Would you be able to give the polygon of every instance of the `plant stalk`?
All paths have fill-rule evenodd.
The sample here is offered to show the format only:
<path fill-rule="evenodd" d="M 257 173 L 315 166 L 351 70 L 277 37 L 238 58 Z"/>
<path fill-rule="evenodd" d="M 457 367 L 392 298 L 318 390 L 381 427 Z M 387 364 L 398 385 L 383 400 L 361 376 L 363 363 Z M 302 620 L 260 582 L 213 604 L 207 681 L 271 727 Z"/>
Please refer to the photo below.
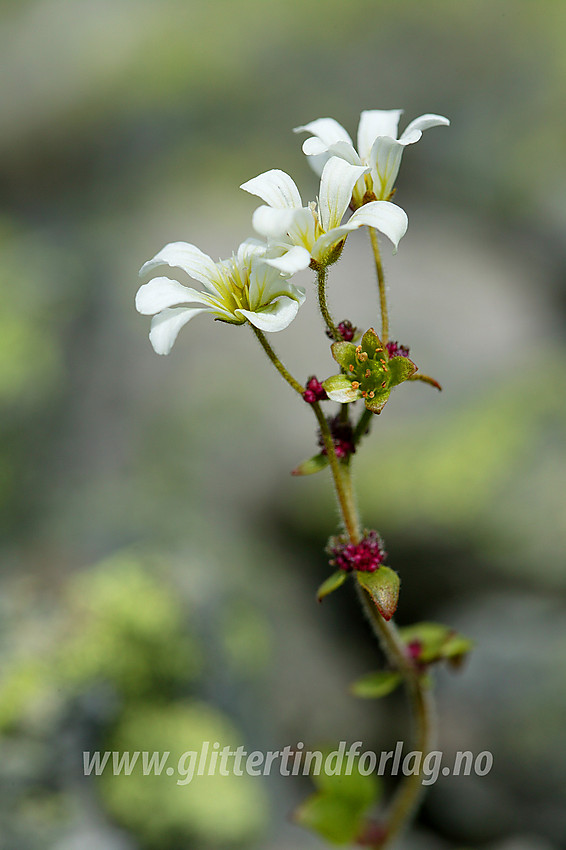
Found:
<path fill-rule="evenodd" d="M 389 341 L 389 324 L 387 299 L 384 274 L 379 247 L 377 232 L 375 228 L 369 227 L 369 231 L 378 281 L 379 298 L 381 317 L 381 339 L 384 345 Z"/>

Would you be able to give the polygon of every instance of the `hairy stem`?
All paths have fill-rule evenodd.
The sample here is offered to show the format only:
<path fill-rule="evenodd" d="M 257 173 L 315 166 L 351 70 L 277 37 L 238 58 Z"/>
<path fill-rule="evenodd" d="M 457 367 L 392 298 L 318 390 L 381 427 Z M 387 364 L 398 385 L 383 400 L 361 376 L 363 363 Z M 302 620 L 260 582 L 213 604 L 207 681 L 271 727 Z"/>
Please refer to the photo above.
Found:
<path fill-rule="evenodd" d="M 378 639 L 389 662 L 403 675 L 410 702 L 413 720 L 414 750 L 422 754 L 418 772 L 404 778 L 390 806 L 385 823 L 386 834 L 384 839 L 377 847 L 381 849 L 389 845 L 407 824 L 416 810 L 424 789 L 422 782 L 422 763 L 428 752 L 433 749 L 435 734 L 435 712 L 432 692 L 423 677 L 407 655 L 404 644 L 393 621 L 386 622 L 378 612 L 367 592 L 357 582 L 356 587 L 359 598 L 374 632 Z"/>
<path fill-rule="evenodd" d="M 338 459 L 329 425 L 322 411 L 319 402 L 311 404 L 318 422 L 329 462 L 336 494 L 340 507 L 342 519 L 349 538 L 352 542 L 357 543 L 361 538 L 360 524 L 353 491 L 351 486 L 348 465 Z"/>
<path fill-rule="evenodd" d="M 317 267 L 318 293 L 319 306 L 328 330 L 336 341 L 340 341 L 342 338 L 332 318 L 328 308 L 326 297 L 327 269 L 326 266 L 322 267 Z"/>
<path fill-rule="evenodd" d="M 388 343 L 389 335 L 389 324 L 387 300 L 383 268 L 380 253 L 377 232 L 375 228 L 370 227 L 369 230 L 378 281 L 379 298 L 381 317 L 381 339 L 384 344 Z"/>
<path fill-rule="evenodd" d="M 277 370 L 296 392 L 302 396 L 304 392 L 304 388 L 290 373 L 284 366 L 279 359 L 262 331 L 250 323 L 252 330 L 269 358 Z"/>
<path fill-rule="evenodd" d="M 409 698 L 412 712 L 415 738 L 414 749 L 422 753 L 419 771 L 404 778 L 392 802 L 386 818 L 385 828 L 386 832 L 385 837 L 375 848 L 386 848 L 407 823 L 415 812 L 422 792 L 422 760 L 433 747 L 434 723 L 434 715 L 432 695 L 424 679 L 408 656 L 403 642 L 393 621 L 387 621 L 381 616 L 367 592 L 357 582 L 357 587 L 363 607 L 391 665 L 399 671 L 403 677 Z M 359 536 L 360 522 L 355 505 L 349 467 L 342 464 L 340 480 L 341 489 L 347 494 L 345 499 L 339 499 L 345 528 L 356 528 Z M 358 542 L 360 536 L 350 537 L 352 543 Z M 354 511 L 349 516 L 346 511 Z M 335 469 L 331 466 L 333 476 Z M 335 485 L 338 492 L 335 476 Z"/>

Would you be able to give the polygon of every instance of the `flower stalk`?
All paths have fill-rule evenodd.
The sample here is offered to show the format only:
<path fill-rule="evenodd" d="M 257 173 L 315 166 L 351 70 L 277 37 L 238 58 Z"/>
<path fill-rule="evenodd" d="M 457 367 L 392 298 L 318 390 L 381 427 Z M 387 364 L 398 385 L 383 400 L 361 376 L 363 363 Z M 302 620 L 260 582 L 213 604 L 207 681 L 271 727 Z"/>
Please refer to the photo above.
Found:
<path fill-rule="evenodd" d="M 377 233 L 375 229 L 370 227 L 369 231 L 378 281 L 378 285 L 381 320 L 381 338 L 383 343 L 387 344 L 389 337 L 389 323 L 387 297 L 383 267 L 380 252 Z"/>

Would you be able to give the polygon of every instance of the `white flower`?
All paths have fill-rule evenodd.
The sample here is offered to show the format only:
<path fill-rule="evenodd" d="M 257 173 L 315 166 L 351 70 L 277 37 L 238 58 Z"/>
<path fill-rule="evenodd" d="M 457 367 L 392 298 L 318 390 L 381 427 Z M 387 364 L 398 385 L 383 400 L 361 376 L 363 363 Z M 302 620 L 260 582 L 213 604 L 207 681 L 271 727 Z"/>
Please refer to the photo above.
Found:
<path fill-rule="evenodd" d="M 196 315 L 203 312 L 211 312 L 216 319 L 235 324 L 242 324 L 248 321 L 262 331 L 280 331 L 287 327 L 294 318 L 305 299 L 304 290 L 291 284 L 279 271 L 266 263 L 264 257 L 266 246 L 258 241 L 250 239 L 241 244 L 235 256 L 217 263 L 195 246 L 184 242 L 169 243 L 140 269 L 140 276 L 162 265 L 179 268 L 206 286 L 206 292 L 197 291 L 167 277 L 156 277 L 140 287 L 136 296 L 136 308 L 140 313 L 153 316 L 149 338 L 155 351 L 159 354 L 169 353 L 181 328 Z M 204 305 L 200 307 L 186 306 L 194 303 Z"/>
<path fill-rule="evenodd" d="M 283 255 L 278 259 L 269 258 L 267 262 L 285 272 L 291 273 L 308 267 L 312 260 L 315 265 L 323 266 L 337 258 L 335 250 L 351 231 L 365 225 L 376 228 L 390 239 L 396 248 L 408 225 L 406 214 L 401 208 L 387 201 L 375 201 L 356 211 L 345 224 L 341 223 L 350 203 L 354 186 L 370 168 L 360 164 L 353 165 L 334 155 L 328 159 L 322 171 L 318 201 L 303 207 L 299 190 L 289 174 L 276 169 L 270 170 L 242 184 L 241 188 L 263 199 L 268 206 L 260 206 L 253 215 L 253 227 L 259 234 L 269 239 L 270 247 Z"/>
<path fill-rule="evenodd" d="M 308 131 L 314 135 L 303 142 L 303 152 L 308 155 L 313 169 L 319 174 L 330 156 L 339 156 L 351 164 L 368 166 L 371 170 L 370 175 L 357 181 L 353 194 L 355 206 L 360 206 L 367 189 L 376 199 L 387 200 L 391 195 L 399 169 L 404 148 L 420 139 L 424 130 L 435 126 L 451 124 L 447 118 L 434 114 L 425 114 L 412 121 L 398 139 L 398 125 L 402 110 L 368 110 L 361 113 L 358 129 L 358 152 L 354 148 L 352 140 L 346 130 L 332 118 L 322 118 L 296 128 L 294 132 Z"/>

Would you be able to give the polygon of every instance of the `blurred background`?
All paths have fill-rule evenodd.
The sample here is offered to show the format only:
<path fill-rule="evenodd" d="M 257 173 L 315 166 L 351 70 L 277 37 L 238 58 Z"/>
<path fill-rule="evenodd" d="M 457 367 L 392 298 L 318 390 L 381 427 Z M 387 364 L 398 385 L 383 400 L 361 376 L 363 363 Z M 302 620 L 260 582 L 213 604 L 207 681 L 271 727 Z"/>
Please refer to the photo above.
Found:
<path fill-rule="evenodd" d="M 431 789 L 405 847 L 540 850 L 563 847 L 566 830 L 566 576 L 564 560 L 566 242 L 566 5 L 548 0 L 428 0 L 271 0 L 39 0 L 1 3 L 0 176 L 1 183 L 0 444 L 1 555 L 0 606 L 0 846 L 4 850 L 221 850 L 315 850 L 325 845 L 290 822 L 291 810 L 313 790 L 308 779 L 214 777 L 179 788 L 169 777 L 83 777 L 82 750 L 190 751 L 207 739 L 264 751 L 302 742 L 310 748 L 359 739 L 378 753 L 409 737 L 402 692 L 379 702 L 354 700 L 348 683 L 379 665 L 378 651 L 347 586 L 318 607 L 313 594 L 329 570 L 322 550 L 337 520 L 327 474 L 291 479 L 290 470 L 317 450 L 311 414 L 274 373 L 248 330 L 197 317 L 181 334 L 169 358 L 155 356 L 147 339 L 150 321 L 133 310 L 138 268 L 168 241 L 189 240 L 216 258 L 227 257 L 250 232 L 254 201 L 238 185 L 272 166 L 292 172 L 306 201 L 315 197 L 316 183 L 292 127 L 331 115 L 355 134 L 361 109 L 405 108 L 401 126 L 426 111 L 449 116 L 452 127 L 431 129 L 405 153 L 395 200 L 409 213 L 410 228 L 396 257 L 384 246 L 393 338 L 407 345 L 420 368 L 443 383 L 442 395 L 422 384 L 398 388 L 354 465 L 364 522 L 380 530 L 403 585 L 398 621 L 441 620 L 473 637 L 477 648 L 461 672 L 438 671 L 440 750 L 492 751 L 495 765 L 487 777 L 442 777 Z M 357 232 L 331 276 L 329 298 L 335 314 L 365 328 L 376 322 L 375 284 L 366 234 Z M 296 281 L 312 291 L 294 324 L 272 341 L 298 379 L 334 372 L 314 302 L 310 272 Z"/>

